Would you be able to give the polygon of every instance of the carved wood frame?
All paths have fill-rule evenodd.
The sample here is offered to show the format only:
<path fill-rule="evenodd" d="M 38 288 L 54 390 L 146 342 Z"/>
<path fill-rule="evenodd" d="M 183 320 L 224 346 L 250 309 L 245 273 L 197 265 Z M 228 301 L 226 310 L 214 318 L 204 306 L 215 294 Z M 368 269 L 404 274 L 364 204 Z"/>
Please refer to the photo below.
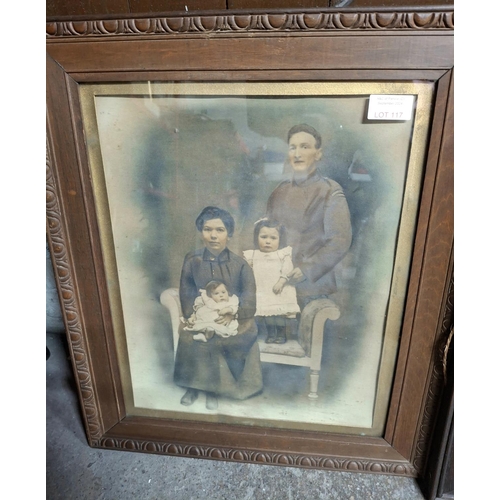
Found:
<path fill-rule="evenodd" d="M 153 17 L 47 20 L 47 230 L 89 446 L 143 452 L 303 467 L 422 477 L 443 386 L 443 353 L 452 323 L 453 305 L 452 277 L 453 245 L 453 8 L 385 8 L 315 10 L 306 12 L 202 13 Z M 197 437 L 192 440 L 189 422 L 126 416 L 122 399 L 105 280 L 90 179 L 82 174 L 87 160 L 77 88 L 83 82 L 193 79 L 300 80 L 306 77 L 319 80 L 337 79 L 426 80 L 435 82 L 436 94 L 401 341 L 386 430 L 383 438 L 325 434 L 321 433 L 212 424 L 197 424 Z M 285 57 L 292 53 L 298 56 L 300 64 Z M 190 60 L 182 56 L 190 49 Z"/>

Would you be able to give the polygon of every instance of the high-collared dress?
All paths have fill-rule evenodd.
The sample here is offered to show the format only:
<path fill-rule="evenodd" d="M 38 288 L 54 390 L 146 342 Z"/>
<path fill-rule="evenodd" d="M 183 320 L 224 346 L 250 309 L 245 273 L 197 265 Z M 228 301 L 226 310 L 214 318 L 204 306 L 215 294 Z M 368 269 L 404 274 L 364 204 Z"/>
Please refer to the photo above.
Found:
<path fill-rule="evenodd" d="M 204 248 L 187 254 L 182 269 L 179 292 L 183 316 L 188 319 L 193 312 L 194 301 L 199 294 L 199 290 L 204 288 L 209 281 L 218 280 L 223 282 L 231 293 L 239 297 L 238 322 L 238 334 L 227 338 L 215 336 L 206 343 L 193 340 L 192 332 L 185 332 L 181 327 L 179 331 L 179 341 L 175 360 L 174 381 L 180 386 L 210 392 L 237 399 L 246 399 L 262 390 L 262 376 L 259 349 L 257 343 L 257 329 L 254 318 L 256 307 L 256 288 L 252 270 L 244 259 L 226 248 L 218 256 L 214 256 L 208 249 Z"/>

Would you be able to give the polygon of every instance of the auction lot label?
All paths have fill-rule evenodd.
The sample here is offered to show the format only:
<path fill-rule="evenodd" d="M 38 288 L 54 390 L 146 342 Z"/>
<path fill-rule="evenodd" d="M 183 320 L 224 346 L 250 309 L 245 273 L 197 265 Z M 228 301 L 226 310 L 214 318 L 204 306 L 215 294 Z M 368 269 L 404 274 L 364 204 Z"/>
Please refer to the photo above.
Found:
<path fill-rule="evenodd" d="M 368 114 L 367 118 L 370 120 L 395 120 L 402 121 L 411 120 L 413 112 L 414 95 L 370 95 L 369 101 Z"/>

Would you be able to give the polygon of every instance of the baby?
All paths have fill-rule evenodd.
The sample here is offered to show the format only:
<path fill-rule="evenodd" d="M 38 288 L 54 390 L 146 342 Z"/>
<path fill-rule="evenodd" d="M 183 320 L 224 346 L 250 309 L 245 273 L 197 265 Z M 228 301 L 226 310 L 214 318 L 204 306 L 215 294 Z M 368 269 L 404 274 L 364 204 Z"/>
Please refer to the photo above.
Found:
<path fill-rule="evenodd" d="M 189 331 L 198 332 L 193 336 L 193 340 L 206 342 L 212 338 L 215 334 L 226 338 L 237 334 L 238 324 L 237 319 L 232 319 L 227 326 L 216 321 L 228 314 L 235 316 L 238 310 L 239 300 L 236 295 L 230 295 L 226 285 L 220 281 L 213 280 L 208 283 L 205 288 L 200 290 L 200 295 L 195 300 L 193 308 L 194 312 L 186 322 L 184 330 Z"/>

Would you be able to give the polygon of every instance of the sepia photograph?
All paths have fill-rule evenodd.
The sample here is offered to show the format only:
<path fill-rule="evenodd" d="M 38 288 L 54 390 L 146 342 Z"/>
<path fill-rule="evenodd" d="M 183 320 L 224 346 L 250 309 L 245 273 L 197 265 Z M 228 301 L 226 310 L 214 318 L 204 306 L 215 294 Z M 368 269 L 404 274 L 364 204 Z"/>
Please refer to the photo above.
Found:
<path fill-rule="evenodd" d="M 376 436 L 383 436 L 394 373 L 409 274 L 433 95 L 431 83 L 325 82 L 269 83 L 143 83 L 127 84 L 82 84 L 80 93 L 106 276 L 127 415 Z"/>

